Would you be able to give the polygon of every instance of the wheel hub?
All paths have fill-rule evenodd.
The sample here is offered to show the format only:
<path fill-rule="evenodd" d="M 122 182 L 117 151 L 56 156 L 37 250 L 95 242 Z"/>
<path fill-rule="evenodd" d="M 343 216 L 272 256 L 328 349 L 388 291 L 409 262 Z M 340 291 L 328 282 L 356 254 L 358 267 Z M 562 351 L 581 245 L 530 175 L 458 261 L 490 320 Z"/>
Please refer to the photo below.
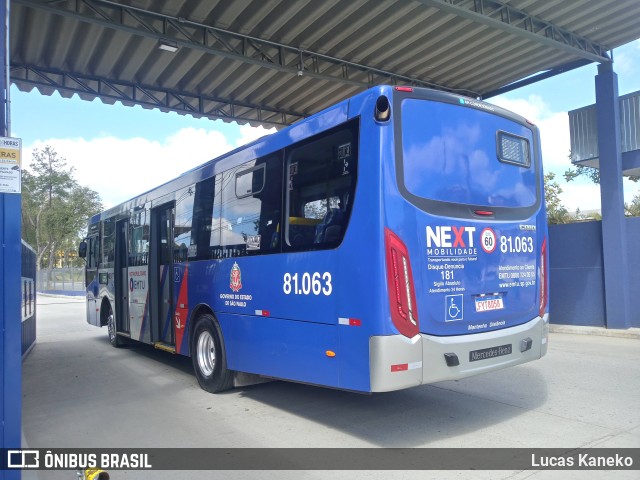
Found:
<path fill-rule="evenodd" d="M 197 355 L 198 367 L 204 376 L 210 376 L 214 373 L 216 359 L 214 339 L 213 338 L 209 331 L 205 330 L 201 332 L 198 338 L 197 347 Z"/>

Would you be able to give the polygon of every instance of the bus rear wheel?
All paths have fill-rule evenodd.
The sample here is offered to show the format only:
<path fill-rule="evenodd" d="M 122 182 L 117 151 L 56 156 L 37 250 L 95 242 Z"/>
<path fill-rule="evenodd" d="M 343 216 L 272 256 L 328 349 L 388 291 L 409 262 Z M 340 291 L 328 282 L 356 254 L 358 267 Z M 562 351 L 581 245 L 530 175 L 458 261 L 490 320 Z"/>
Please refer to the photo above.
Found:
<path fill-rule="evenodd" d="M 227 364 L 226 355 L 223 347 L 221 331 L 217 325 L 213 316 L 209 314 L 204 314 L 197 318 L 193 332 L 192 343 L 192 360 L 196 377 L 201 387 L 206 391 L 213 393 L 224 391 L 232 387 L 233 383 L 233 372 L 227 368 Z"/>

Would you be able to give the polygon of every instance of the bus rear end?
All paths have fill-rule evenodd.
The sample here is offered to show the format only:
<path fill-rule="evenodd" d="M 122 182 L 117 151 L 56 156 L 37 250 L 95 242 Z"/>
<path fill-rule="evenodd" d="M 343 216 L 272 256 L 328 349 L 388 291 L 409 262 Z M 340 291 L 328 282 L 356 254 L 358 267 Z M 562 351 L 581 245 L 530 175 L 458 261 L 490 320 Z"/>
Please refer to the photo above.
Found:
<path fill-rule="evenodd" d="M 547 230 L 544 206 L 543 177 L 537 128 L 520 117 L 493 105 L 440 92 L 398 87 L 389 91 L 394 135 L 394 168 L 389 168 L 383 180 L 385 262 L 390 318 L 397 335 L 373 336 L 370 341 L 371 391 L 387 391 L 425 383 L 461 378 L 538 359 L 546 353 L 548 326 L 548 289 Z"/>

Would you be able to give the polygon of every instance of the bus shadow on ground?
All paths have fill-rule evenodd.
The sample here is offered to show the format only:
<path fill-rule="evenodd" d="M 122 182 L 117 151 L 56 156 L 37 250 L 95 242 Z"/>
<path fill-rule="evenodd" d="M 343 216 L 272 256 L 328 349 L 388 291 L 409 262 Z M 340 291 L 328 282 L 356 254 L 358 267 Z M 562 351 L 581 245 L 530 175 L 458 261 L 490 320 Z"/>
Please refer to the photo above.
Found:
<path fill-rule="evenodd" d="M 284 381 L 276 381 L 232 389 L 215 396 L 235 396 L 248 399 L 328 429 L 328 439 L 333 438 L 334 432 L 342 432 L 349 437 L 362 440 L 363 444 L 354 446 L 406 447 L 449 446 L 455 437 L 475 432 L 479 434 L 477 443 L 470 444 L 467 437 L 463 446 L 514 446 L 518 432 L 487 431 L 495 426 L 537 409 L 547 401 L 547 381 L 534 362 L 465 379 L 421 386 L 394 392 L 364 394 Z M 121 349 L 187 375 L 196 387 L 197 385 L 190 358 L 160 351 L 147 344 L 133 343 Z M 111 348 L 105 335 L 93 339 L 107 348 Z M 328 444 L 315 446 L 331 447 L 336 445 Z"/>
<path fill-rule="evenodd" d="M 420 386 L 400 391 L 367 395 L 281 381 L 248 387 L 240 390 L 242 396 L 318 424 L 335 431 L 341 431 L 350 436 L 360 438 L 368 444 L 384 447 L 406 447 L 437 446 L 446 440 L 445 446 L 451 446 L 451 438 L 473 432 L 480 432 L 536 409 L 545 403 L 547 398 L 547 381 L 535 367 L 520 366 L 462 380 Z M 503 438 L 498 432 L 493 434 L 482 433 L 483 438 L 471 446 L 515 446 L 509 441 L 518 436 L 517 432 L 504 433 L 512 439 Z"/>
<path fill-rule="evenodd" d="M 155 348 L 151 345 L 133 341 L 113 350 L 118 350 L 131 351 L 133 354 L 141 356 L 153 361 L 161 363 L 168 367 L 172 367 L 183 372 L 193 376 L 194 381 L 197 381 L 193 373 L 193 368 L 191 358 L 181 355 L 175 355 Z M 104 348 L 112 348 L 109 341 L 108 336 L 94 337 L 94 341 L 104 346 Z"/>

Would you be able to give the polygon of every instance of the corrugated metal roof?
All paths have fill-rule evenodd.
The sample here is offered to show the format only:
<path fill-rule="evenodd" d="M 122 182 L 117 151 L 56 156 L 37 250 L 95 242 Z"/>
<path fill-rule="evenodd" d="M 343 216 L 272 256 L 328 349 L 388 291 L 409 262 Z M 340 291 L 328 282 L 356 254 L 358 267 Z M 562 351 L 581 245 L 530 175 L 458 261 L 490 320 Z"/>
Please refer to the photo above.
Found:
<path fill-rule="evenodd" d="M 388 83 L 427 85 L 481 97 L 511 83 L 549 69 L 586 63 L 605 56 L 605 51 L 640 37 L 640 2 L 636 0 L 457 0 L 322 0 L 135 0 L 123 1 L 85 0 L 61 1 L 13 0 L 11 6 L 11 79 L 22 89 L 38 88 L 45 95 L 57 90 L 67 97 L 78 91 L 86 100 L 98 97 L 109 103 L 115 101 L 246 123 L 285 124 L 314 113 L 373 84 Z M 158 48 L 161 42 L 178 48 L 174 54 Z"/>

